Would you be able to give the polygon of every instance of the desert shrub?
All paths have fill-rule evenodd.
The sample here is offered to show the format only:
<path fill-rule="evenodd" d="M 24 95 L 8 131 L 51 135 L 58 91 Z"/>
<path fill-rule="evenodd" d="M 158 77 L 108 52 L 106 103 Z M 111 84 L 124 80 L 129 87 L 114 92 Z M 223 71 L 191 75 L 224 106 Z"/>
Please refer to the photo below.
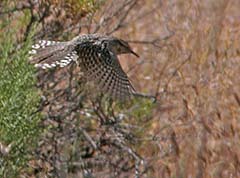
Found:
<path fill-rule="evenodd" d="M 39 126 L 40 114 L 36 113 L 40 100 L 35 84 L 36 82 L 33 67 L 29 65 L 27 61 L 28 57 L 28 52 L 31 41 L 28 40 L 20 45 L 17 42 L 15 36 L 16 30 L 9 28 L 10 22 L 6 19 L 1 21 L 0 28 L 2 32 L 0 35 L 0 142 L 2 147 L 0 159 L 0 177 L 15 177 L 22 166 L 24 166 L 29 158 L 29 154 L 36 143 L 41 128 Z M 3 150 L 9 148 L 9 150 Z"/>

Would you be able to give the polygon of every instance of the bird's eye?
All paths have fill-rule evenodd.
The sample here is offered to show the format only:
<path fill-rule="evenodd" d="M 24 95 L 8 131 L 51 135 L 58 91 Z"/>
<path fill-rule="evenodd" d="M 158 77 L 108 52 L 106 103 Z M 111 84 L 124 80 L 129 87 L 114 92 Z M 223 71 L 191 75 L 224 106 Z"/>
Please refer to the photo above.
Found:
<path fill-rule="evenodd" d="M 117 48 L 118 53 L 119 52 L 121 52 L 121 47 L 119 45 Z"/>

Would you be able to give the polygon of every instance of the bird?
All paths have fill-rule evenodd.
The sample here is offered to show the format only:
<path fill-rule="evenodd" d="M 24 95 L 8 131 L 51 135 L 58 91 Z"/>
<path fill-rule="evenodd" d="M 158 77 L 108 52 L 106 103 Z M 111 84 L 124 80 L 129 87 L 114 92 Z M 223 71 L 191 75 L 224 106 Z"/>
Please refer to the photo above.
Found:
<path fill-rule="evenodd" d="M 128 42 L 116 37 L 98 34 L 83 34 L 75 37 L 72 40 L 64 42 L 56 41 L 41 40 L 34 44 L 29 52 L 30 56 L 30 62 L 33 63 L 36 68 L 44 69 L 59 68 L 65 67 L 74 62 L 78 64 L 84 75 L 87 79 L 87 81 L 94 81 L 94 84 L 99 88 L 102 93 L 107 93 L 111 98 L 123 100 L 137 94 L 137 93 L 129 79 L 127 75 L 124 71 L 119 61 L 118 55 L 130 53 L 138 57 L 140 56 L 137 53 L 133 51 Z"/>

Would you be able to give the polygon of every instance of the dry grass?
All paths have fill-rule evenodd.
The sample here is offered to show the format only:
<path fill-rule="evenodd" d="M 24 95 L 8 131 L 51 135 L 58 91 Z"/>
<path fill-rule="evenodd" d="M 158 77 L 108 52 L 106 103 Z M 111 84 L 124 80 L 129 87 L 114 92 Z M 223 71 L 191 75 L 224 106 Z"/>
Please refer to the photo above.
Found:
<path fill-rule="evenodd" d="M 120 0 L 113 1 L 107 0 L 104 5 L 93 9 L 90 14 L 80 13 L 75 17 L 87 17 L 76 24 L 78 19 L 74 19 L 74 10 L 70 20 L 63 12 L 63 17 L 55 18 L 48 14 L 44 29 L 36 38 L 49 37 L 53 39 L 68 38 L 73 34 L 98 32 L 115 35 L 129 41 L 133 48 L 141 57 L 137 59 L 129 55 L 121 56 L 121 62 L 137 89 L 143 92 L 157 95 L 158 101 L 153 111 L 146 117 L 141 117 L 142 111 L 138 113 L 139 117 L 130 115 L 127 122 L 136 124 L 140 119 L 142 124 L 147 117 L 146 128 L 138 136 L 139 140 L 138 144 L 127 143 L 146 160 L 149 168 L 141 177 L 154 178 L 182 178 L 234 178 L 240 177 L 240 76 L 240 40 L 240 3 L 236 0 L 207 0 L 203 1 L 179 0 L 164 1 L 158 0 L 130 0 L 128 5 L 119 10 L 122 14 L 115 10 L 128 1 Z M 93 121 L 93 126 L 89 132 L 94 139 L 106 134 L 110 138 L 108 131 L 115 128 L 98 125 L 97 116 L 93 114 L 90 118 L 82 116 L 86 105 L 90 111 L 92 106 L 89 102 L 82 105 L 82 95 L 70 99 L 65 97 L 68 90 L 67 80 L 61 81 L 55 90 L 64 96 L 52 101 L 60 108 L 55 109 L 55 113 L 51 113 L 54 107 L 49 106 L 45 123 L 50 129 L 40 144 L 45 146 L 42 150 L 48 154 L 47 146 L 52 151 L 52 137 L 59 149 L 55 153 L 60 155 L 59 150 L 67 151 L 64 156 L 69 155 L 73 146 L 76 151 L 77 158 L 82 157 L 77 149 L 87 146 L 85 141 L 76 130 L 90 127 Z M 72 78 L 72 67 L 63 70 L 63 71 L 40 73 L 44 92 L 51 98 L 53 91 L 46 88 L 61 77 Z M 37 163 L 40 168 L 38 175 L 43 176 L 53 169 L 50 165 L 32 161 L 31 166 Z M 79 106 L 71 114 L 61 115 L 60 119 L 51 117 L 68 109 L 75 104 L 75 100 L 80 102 Z M 118 152 L 110 147 L 111 155 L 103 155 L 110 159 L 122 156 Z M 104 164 L 99 172 L 103 178 L 110 177 Z M 77 147 L 65 136 L 73 134 Z M 133 177 L 134 173 L 131 169 L 130 173 L 124 171 L 125 177 Z M 81 177 L 80 172 L 67 175 L 70 177 Z M 62 23 L 62 19 L 67 19 L 65 26 L 57 25 Z M 73 84 L 78 88 L 82 85 L 73 80 Z M 52 129 L 58 124 L 62 130 Z M 93 151 L 93 157 L 102 153 Z M 54 28 L 46 28 L 52 25 L 57 29 L 55 34 Z M 59 13 L 65 10 L 59 7 Z M 76 113 L 75 120 L 71 119 Z M 134 160 L 127 160 L 127 164 Z M 127 130 L 127 134 L 132 132 Z"/>
<path fill-rule="evenodd" d="M 160 106 L 155 110 L 153 129 L 152 133 L 158 138 L 153 142 L 156 148 L 143 150 L 151 159 L 154 154 L 152 161 L 154 169 L 150 177 L 196 177 L 201 178 L 236 177 L 240 177 L 240 144 L 239 140 L 240 116 L 240 77 L 240 63 L 239 59 L 240 45 L 239 41 L 240 35 L 240 19 L 239 2 L 222 0 L 217 2 L 213 0 L 201 1 L 187 1 L 183 0 L 167 1 L 153 1 L 141 2 L 128 18 L 134 19 L 139 14 L 149 14 L 135 21 L 133 25 L 121 31 L 122 38 L 127 38 L 125 33 L 134 40 L 148 40 L 160 38 L 173 34 L 169 39 L 159 42 L 160 48 L 152 45 L 136 43 L 135 48 L 141 56 L 140 60 L 145 62 L 129 73 L 131 77 L 141 91 L 159 92 Z M 126 68 L 135 64 L 139 61 L 131 59 L 124 61 Z"/>

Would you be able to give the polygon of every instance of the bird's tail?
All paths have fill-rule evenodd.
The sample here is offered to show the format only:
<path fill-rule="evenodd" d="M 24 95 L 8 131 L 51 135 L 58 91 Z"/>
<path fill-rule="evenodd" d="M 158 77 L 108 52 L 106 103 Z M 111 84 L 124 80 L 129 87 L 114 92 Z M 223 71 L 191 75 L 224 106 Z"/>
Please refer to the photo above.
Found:
<path fill-rule="evenodd" d="M 52 41 L 40 40 L 39 42 L 33 45 L 31 51 L 28 52 L 31 56 L 29 61 L 35 65 L 35 67 L 45 69 L 59 67 L 64 67 L 71 63 L 72 62 L 77 60 L 77 54 L 72 45 L 68 42 L 60 42 Z"/>

